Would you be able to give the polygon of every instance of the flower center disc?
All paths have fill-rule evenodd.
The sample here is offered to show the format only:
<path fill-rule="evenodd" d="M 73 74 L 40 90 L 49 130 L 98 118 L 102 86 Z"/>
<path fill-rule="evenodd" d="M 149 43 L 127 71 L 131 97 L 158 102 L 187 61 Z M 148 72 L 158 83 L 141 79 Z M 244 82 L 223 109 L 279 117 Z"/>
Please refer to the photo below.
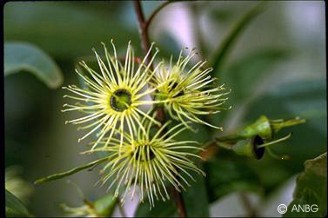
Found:
<path fill-rule="evenodd" d="M 172 83 L 171 81 L 169 84 L 169 91 L 175 91 L 175 92 L 178 90 L 175 90 L 178 85 L 178 83 L 176 82 Z M 184 91 L 182 90 L 178 91 L 180 92 L 175 93 L 172 97 L 179 97 L 184 95 Z"/>
<path fill-rule="evenodd" d="M 118 112 L 122 112 L 128 108 L 131 104 L 131 95 L 127 90 L 123 89 L 119 89 L 115 91 L 110 98 L 110 105 L 112 108 L 113 109 Z"/>
<path fill-rule="evenodd" d="M 141 145 L 136 148 L 135 153 L 136 153 L 134 157 L 135 157 L 136 160 L 143 161 L 149 161 L 155 158 L 156 155 L 155 154 L 152 150 L 149 145 Z"/>

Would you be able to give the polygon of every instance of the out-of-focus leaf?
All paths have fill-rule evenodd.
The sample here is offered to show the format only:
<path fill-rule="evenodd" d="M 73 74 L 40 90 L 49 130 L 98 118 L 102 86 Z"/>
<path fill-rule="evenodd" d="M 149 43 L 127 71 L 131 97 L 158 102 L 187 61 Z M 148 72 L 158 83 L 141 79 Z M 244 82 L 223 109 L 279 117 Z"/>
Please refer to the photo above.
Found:
<path fill-rule="evenodd" d="M 140 44 L 140 39 L 138 33 L 135 13 L 132 2 L 128 1 L 96 1 L 90 2 L 86 1 L 72 2 L 61 2 L 8 2 L 4 8 L 4 40 L 27 41 L 39 46 L 58 61 L 70 61 L 78 57 L 90 55 L 94 55 L 91 50 L 94 47 L 101 55 L 102 51 L 102 47 L 101 42 L 106 43 L 111 53 L 110 39 L 114 39 L 114 43 L 117 49 L 118 56 L 125 57 L 126 48 L 130 39 L 136 56 L 143 56 Z M 167 56 L 172 53 L 172 45 L 173 39 L 163 43 L 159 42 L 155 45 L 160 47 L 161 53 Z M 152 11 L 157 3 L 155 3 L 148 9 Z M 150 29 L 156 28 L 156 25 L 150 27 Z"/>
<path fill-rule="evenodd" d="M 22 71 L 27 71 L 33 74 L 46 84 L 50 88 L 56 88 L 62 84 L 63 80 L 62 72 L 56 64 L 47 54 L 37 47 L 31 44 L 23 42 L 7 42 L 4 46 L 4 72 L 5 76 Z"/>
<path fill-rule="evenodd" d="M 277 63 L 286 59 L 289 55 L 289 51 L 285 49 L 273 48 L 265 48 L 267 49 L 260 50 L 248 55 L 242 59 L 234 63 L 225 71 L 220 75 L 221 80 L 225 82 L 232 90 L 229 96 L 230 101 L 234 102 L 238 102 L 240 99 L 245 100 L 253 95 L 256 89 L 258 84 L 262 82 L 264 77 L 269 75 L 269 70 Z"/>
<path fill-rule="evenodd" d="M 271 82 L 265 79 L 272 74 L 270 74 L 271 68 L 278 63 L 285 60 L 290 56 L 291 52 L 290 50 L 278 48 L 263 48 L 265 49 L 258 50 L 236 61 L 230 65 L 224 70 L 220 72 L 214 72 L 221 75 L 217 75 L 220 79 L 221 83 L 225 83 L 231 91 L 228 96 L 228 101 L 224 104 L 233 106 L 231 110 L 220 113 L 212 117 L 214 123 L 221 123 L 227 116 L 234 117 L 234 118 L 239 116 L 234 116 L 234 112 L 238 111 L 242 113 L 250 108 L 248 102 L 256 100 L 265 93 L 262 90 L 259 96 L 257 92 L 260 85 L 262 88 L 265 82 Z M 262 114 L 272 115 L 261 109 L 262 113 L 257 115 L 258 116 Z M 261 107 L 263 106 L 255 108 L 258 109 L 263 108 Z M 293 117 L 296 115 L 290 115 Z"/>
<path fill-rule="evenodd" d="M 316 158 L 305 162 L 305 168 L 304 172 L 300 174 L 297 178 L 296 187 L 294 193 L 294 200 L 289 204 L 287 212 L 283 217 L 325 217 L 327 214 L 327 153 L 324 153 Z M 309 205 L 310 207 L 315 204 L 318 211 L 302 211 L 296 208 L 300 205 L 304 207 L 304 205 Z"/>
<path fill-rule="evenodd" d="M 175 38 L 168 32 L 164 32 L 164 33 L 160 35 L 157 39 L 158 45 L 157 44 L 155 45 L 160 46 L 161 50 L 160 49 L 161 57 L 165 57 L 169 59 L 172 55 L 173 56 L 173 60 L 178 60 L 180 50 L 182 49 Z"/>
<path fill-rule="evenodd" d="M 22 178 L 22 170 L 23 168 L 18 165 L 11 165 L 13 166 L 6 167 L 5 170 L 5 188 L 19 199 L 24 203 L 30 202 L 29 201 L 31 196 L 34 190 L 34 187 L 29 182 Z"/>
<path fill-rule="evenodd" d="M 185 192 L 182 193 L 186 209 L 187 217 L 209 217 L 209 204 L 206 190 L 205 179 L 202 175 L 196 173 L 192 173 L 193 178 L 196 180 L 195 182 L 191 180 L 190 179 L 190 183 L 191 187 L 187 188 Z"/>
<path fill-rule="evenodd" d="M 215 158 L 206 163 L 205 167 L 207 175 L 206 180 L 207 185 L 208 189 L 208 194 L 210 202 L 212 202 L 223 197 L 224 196 L 233 192 L 243 191 L 260 192 L 261 190 L 261 184 L 259 179 L 256 173 L 246 164 L 246 160 L 238 157 L 238 161 L 236 158 L 232 160 Z"/>
<path fill-rule="evenodd" d="M 87 164 L 79 167 L 74 168 L 68 171 L 61 173 L 54 174 L 46 177 L 44 178 L 39 179 L 34 182 L 36 184 L 40 184 L 42 183 L 51 181 L 63 178 L 76 173 L 85 169 L 86 169 L 97 166 L 98 165 L 102 163 L 107 160 L 108 160 L 108 157 L 107 157 L 100 159 Z"/>
<path fill-rule="evenodd" d="M 140 40 L 138 34 L 137 27 L 135 24 L 136 20 L 133 13 L 129 13 L 130 8 L 133 9 L 132 5 L 126 6 L 132 2 L 120 1 L 98 2 L 83 2 L 8 2 L 4 8 L 4 36 L 5 40 L 11 40 L 28 41 L 41 47 L 58 60 L 65 60 L 90 54 L 92 46 L 97 49 L 102 47 L 100 42 L 109 43 L 110 39 L 113 38 L 119 54 L 126 49 L 128 41 L 131 40 L 133 45 L 137 46 Z M 136 29 L 131 28 L 132 24 Z M 136 54 L 141 54 L 137 51 Z"/>
<path fill-rule="evenodd" d="M 267 196 L 276 191 L 277 191 L 277 187 L 279 187 L 283 182 L 287 180 L 292 176 L 294 175 L 294 173 L 289 171 L 290 170 L 286 169 L 286 165 L 289 165 L 288 160 L 274 159 L 267 154 L 259 161 L 254 161 L 250 162 L 248 166 L 254 171 L 261 182 L 261 186 L 263 190 L 265 196 Z"/>
<path fill-rule="evenodd" d="M 233 18 L 237 15 L 231 8 L 224 8 L 224 9 L 216 7 L 211 7 L 213 8 L 209 8 L 209 15 L 211 19 L 220 21 L 221 22 L 226 22 Z"/>
<path fill-rule="evenodd" d="M 177 217 L 177 211 L 176 206 L 173 200 L 171 199 L 169 200 L 164 201 L 166 202 L 160 201 L 156 201 L 155 203 L 155 207 L 151 209 L 150 210 L 150 205 L 148 201 L 146 201 L 143 203 L 139 204 L 134 216 L 137 217 Z"/>
<path fill-rule="evenodd" d="M 316 80 L 312 81 L 301 81 L 292 83 L 278 88 L 274 90 L 270 95 L 276 98 L 279 98 L 281 103 L 283 103 L 285 108 L 292 113 L 303 117 L 309 121 L 311 125 L 323 133 L 327 133 L 327 123 L 322 121 L 326 120 L 327 115 L 326 106 L 327 108 L 326 97 L 326 82 L 322 80 Z"/>
<path fill-rule="evenodd" d="M 5 190 L 6 206 L 6 217 L 31 217 L 30 213 L 29 212 L 22 202 L 15 196 L 7 190 Z"/>
<path fill-rule="evenodd" d="M 196 132 L 187 130 L 175 137 L 176 140 L 180 141 L 187 140 L 192 141 L 196 141 L 201 144 L 207 142 L 212 136 L 210 135 L 210 131 L 208 131 L 207 126 L 194 123 L 193 125 L 192 123 L 192 128 L 196 130 Z M 173 126 L 179 122 L 173 120 L 172 125 Z M 203 119 L 204 119 L 204 117 L 200 117 Z"/>
<path fill-rule="evenodd" d="M 252 20 L 264 10 L 264 3 L 260 3 L 250 10 L 243 16 L 241 18 L 235 25 L 232 29 L 228 34 L 226 38 L 224 39 L 219 48 L 215 53 L 213 58 L 212 59 L 212 65 L 214 69 L 214 72 L 219 70 L 222 65 L 222 63 L 226 57 L 233 46 L 235 42 L 241 34 L 244 29 L 249 25 Z"/>

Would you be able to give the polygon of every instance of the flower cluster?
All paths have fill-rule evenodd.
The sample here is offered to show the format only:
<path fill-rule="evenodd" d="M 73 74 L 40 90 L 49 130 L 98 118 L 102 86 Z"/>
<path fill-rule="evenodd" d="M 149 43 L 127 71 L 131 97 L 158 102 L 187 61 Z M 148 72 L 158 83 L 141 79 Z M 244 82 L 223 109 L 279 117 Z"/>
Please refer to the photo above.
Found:
<path fill-rule="evenodd" d="M 99 68 L 95 71 L 84 62 L 79 63 L 88 74 L 75 70 L 84 82 L 84 89 L 74 85 L 63 87 L 73 94 L 63 96 L 78 101 L 74 104 L 65 104 L 63 111 L 79 111 L 84 115 L 66 122 L 82 126 L 78 128 L 88 130 L 79 140 L 80 141 L 90 136 L 96 136 L 96 140 L 91 143 L 91 148 L 84 153 L 94 153 L 101 152 L 108 156 L 108 160 L 102 171 L 101 184 L 110 183 L 109 188 L 115 187 L 115 195 L 118 195 L 123 185 L 126 189 L 122 194 L 124 200 L 132 187 L 131 197 L 133 197 L 137 186 L 140 187 L 140 201 L 147 197 L 153 207 L 155 198 L 164 200 L 169 198 L 166 186 L 170 184 L 179 191 L 189 184 L 185 177 L 193 179 L 189 170 L 204 174 L 192 161 L 190 157 L 199 157 L 195 151 L 200 149 L 195 141 L 178 141 L 174 138 L 181 132 L 187 129 L 191 129 L 191 122 L 203 124 L 216 128 L 220 128 L 202 120 L 199 116 L 217 113 L 226 99 L 223 86 L 214 86 L 214 79 L 209 74 L 212 68 L 204 68 L 206 62 L 200 61 L 188 69 L 188 65 L 195 53 L 194 49 L 190 51 L 187 57 L 183 57 L 182 50 L 176 63 L 171 60 L 168 65 L 164 60 L 157 63 L 155 59 L 158 53 L 158 49 L 152 54 L 153 44 L 143 60 L 137 59 L 129 42 L 124 61 L 118 57 L 113 41 L 111 41 L 113 52 L 112 56 L 103 42 L 104 59 L 94 50 Z M 156 111 L 157 107 L 163 107 L 171 119 L 179 121 L 179 125 L 173 125 L 169 122 L 161 123 L 156 120 Z"/>

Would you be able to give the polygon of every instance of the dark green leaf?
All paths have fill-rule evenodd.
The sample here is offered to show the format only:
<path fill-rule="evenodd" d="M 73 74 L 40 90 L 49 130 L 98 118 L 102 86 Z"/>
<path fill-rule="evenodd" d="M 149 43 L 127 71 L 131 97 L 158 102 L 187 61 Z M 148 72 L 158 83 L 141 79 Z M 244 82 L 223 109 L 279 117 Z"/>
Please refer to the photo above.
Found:
<path fill-rule="evenodd" d="M 21 201 L 9 191 L 5 190 L 6 206 L 6 217 L 31 217 L 31 216 L 27 209 Z"/>
<path fill-rule="evenodd" d="M 223 197 L 224 196 L 233 192 L 242 191 L 250 191 L 257 192 L 261 190 L 261 186 L 260 181 L 256 173 L 245 163 L 245 159 L 237 157 L 239 159 L 221 159 L 217 158 L 213 159 L 206 163 L 205 167 L 207 175 L 206 180 L 207 185 L 208 189 L 208 193 L 210 202 L 212 202 Z"/>
<path fill-rule="evenodd" d="M 131 40 L 133 45 L 137 46 L 139 42 L 139 38 L 135 19 L 133 11 L 132 2 L 124 1 L 89 2 L 85 1 L 77 2 L 52 2 L 8 2 L 4 8 L 4 36 L 5 40 L 12 40 L 27 41 L 35 44 L 41 47 L 57 60 L 65 60 L 91 54 L 91 48 L 101 49 L 101 42 L 109 43 L 110 39 L 113 38 L 116 46 L 118 47 L 118 54 L 121 54 L 121 47 L 126 49 L 128 41 Z"/>
<path fill-rule="evenodd" d="M 97 166 L 98 165 L 102 163 L 107 160 L 108 160 L 108 157 L 107 157 L 100 159 L 87 164 L 79 167 L 74 168 L 68 171 L 61 173 L 54 174 L 46 177 L 44 178 L 39 179 L 34 182 L 36 184 L 40 184 L 46 182 L 63 178 L 76 173 L 82 170 Z"/>
<path fill-rule="evenodd" d="M 213 66 L 214 70 L 215 71 L 219 71 L 218 70 L 222 65 L 222 63 L 226 57 L 233 46 L 235 42 L 241 34 L 243 30 L 247 27 L 254 18 L 262 12 L 264 8 L 264 4 L 260 3 L 253 8 L 249 11 L 243 16 L 241 18 L 232 29 L 227 36 L 223 41 L 221 45 L 214 55 L 215 56 L 211 59 L 213 60 L 211 65 Z"/>
<path fill-rule="evenodd" d="M 270 69 L 277 63 L 286 59 L 289 55 L 289 51 L 285 49 L 273 48 L 267 48 L 255 52 L 234 63 L 225 71 L 219 76 L 228 86 L 232 91 L 229 96 L 230 101 L 235 102 L 246 99 L 253 96 L 256 89 L 258 85 L 263 82 L 264 77 L 269 75 L 268 73 Z"/>
<path fill-rule="evenodd" d="M 227 85 L 227 88 L 231 89 L 231 92 L 228 96 L 229 98 L 226 104 L 233 106 L 233 110 L 227 111 L 218 114 L 213 116 L 213 123 L 217 123 L 222 122 L 226 115 L 233 116 L 231 113 L 238 111 L 242 113 L 248 109 L 250 100 L 251 102 L 258 97 L 257 93 L 259 86 L 263 87 L 265 82 L 268 83 L 272 82 L 265 78 L 271 75 L 270 71 L 272 67 L 279 62 L 286 60 L 290 55 L 290 50 L 277 48 L 266 48 L 254 52 L 236 61 L 227 67 L 227 70 L 221 71 L 219 76 L 221 81 Z M 265 110 L 261 110 L 261 114 L 257 114 L 257 116 L 264 114 L 268 115 Z M 265 95 L 265 91 L 261 91 L 260 95 Z M 262 107 L 257 107 L 254 109 L 261 109 Z M 290 115 L 291 117 L 295 117 L 295 115 Z M 218 71 L 215 73 L 219 73 Z"/>
<path fill-rule="evenodd" d="M 286 181 L 292 176 L 295 175 L 286 169 L 286 165 L 291 164 L 287 161 L 289 160 L 274 159 L 267 153 L 269 152 L 265 152 L 264 158 L 259 161 L 253 161 L 249 163 L 249 167 L 255 172 L 262 189 L 263 189 L 263 194 L 266 196 L 270 195 L 270 194 L 275 192 L 280 185 Z"/>
<path fill-rule="evenodd" d="M 314 159 L 305 161 L 305 168 L 304 172 L 297 177 L 296 186 L 294 193 L 294 200 L 289 204 L 287 212 L 283 217 L 325 217 L 327 214 L 327 152 Z M 302 206 L 307 205 L 311 206 L 315 204 L 318 211 L 313 210 L 307 211 L 302 212 L 301 210 L 297 209 L 298 205 Z"/>
<path fill-rule="evenodd" d="M 157 46 L 159 46 L 161 49 L 161 57 L 165 57 L 169 59 L 172 55 L 173 56 L 173 60 L 177 60 L 179 56 L 179 51 L 180 53 L 181 48 L 176 39 L 168 32 L 163 32 L 157 39 L 156 47 Z"/>
<path fill-rule="evenodd" d="M 164 201 L 166 202 L 160 201 L 156 201 L 155 203 L 155 207 L 151 209 L 150 210 L 150 205 L 148 201 L 144 201 L 146 202 L 139 204 L 134 216 L 137 217 L 177 217 L 177 211 L 176 206 L 173 200 L 171 199 L 169 200 Z"/>
<path fill-rule="evenodd" d="M 7 42 L 4 46 L 4 72 L 5 76 L 22 71 L 27 71 L 33 74 L 46 84 L 50 88 L 56 88 L 61 85 L 63 81 L 63 77 L 61 72 L 59 68 L 53 60 L 45 53 L 37 47 L 33 45 L 28 43 L 18 42 Z"/>
<path fill-rule="evenodd" d="M 209 15 L 211 19 L 220 21 L 222 23 L 226 22 L 238 16 L 236 12 L 235 12 L 230 8 L 223 8 L 213 7 L 209 9 Z"/>
<path fill-rule="evenodd" d="M 324 134 L 327 132 L 326 122 L 322 122 L 326 119 L 327 115 L 327 111 L 324 109 L 327 107 L 326 100 L 326 82 L 322 80 L 305 80 L 291 83 L 284 86 L 279 87 L 272 92 L 271 95 L 276 98 L 279 98 L 281 102 L 287 110 L 294 114 L 297 114 L 297 116 L 302 116 L 310 122 L 310 125 L 314 127 Z"/>

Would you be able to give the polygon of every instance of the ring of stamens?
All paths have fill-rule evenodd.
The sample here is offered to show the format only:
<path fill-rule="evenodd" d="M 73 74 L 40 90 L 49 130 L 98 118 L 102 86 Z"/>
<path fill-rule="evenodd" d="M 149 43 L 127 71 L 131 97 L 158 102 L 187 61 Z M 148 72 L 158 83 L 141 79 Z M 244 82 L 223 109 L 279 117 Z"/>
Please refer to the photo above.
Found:
<path fill-rule="evenodd" d="M 112 109 L 118 112 L 122 112 L 127 109 L 131 104 L 132 103 L 131 98 L 131 94 L 128 90 L 124 89 L 119 89 L 114 92 L 113 93 L 110 97 L 109 103 Z"/>

